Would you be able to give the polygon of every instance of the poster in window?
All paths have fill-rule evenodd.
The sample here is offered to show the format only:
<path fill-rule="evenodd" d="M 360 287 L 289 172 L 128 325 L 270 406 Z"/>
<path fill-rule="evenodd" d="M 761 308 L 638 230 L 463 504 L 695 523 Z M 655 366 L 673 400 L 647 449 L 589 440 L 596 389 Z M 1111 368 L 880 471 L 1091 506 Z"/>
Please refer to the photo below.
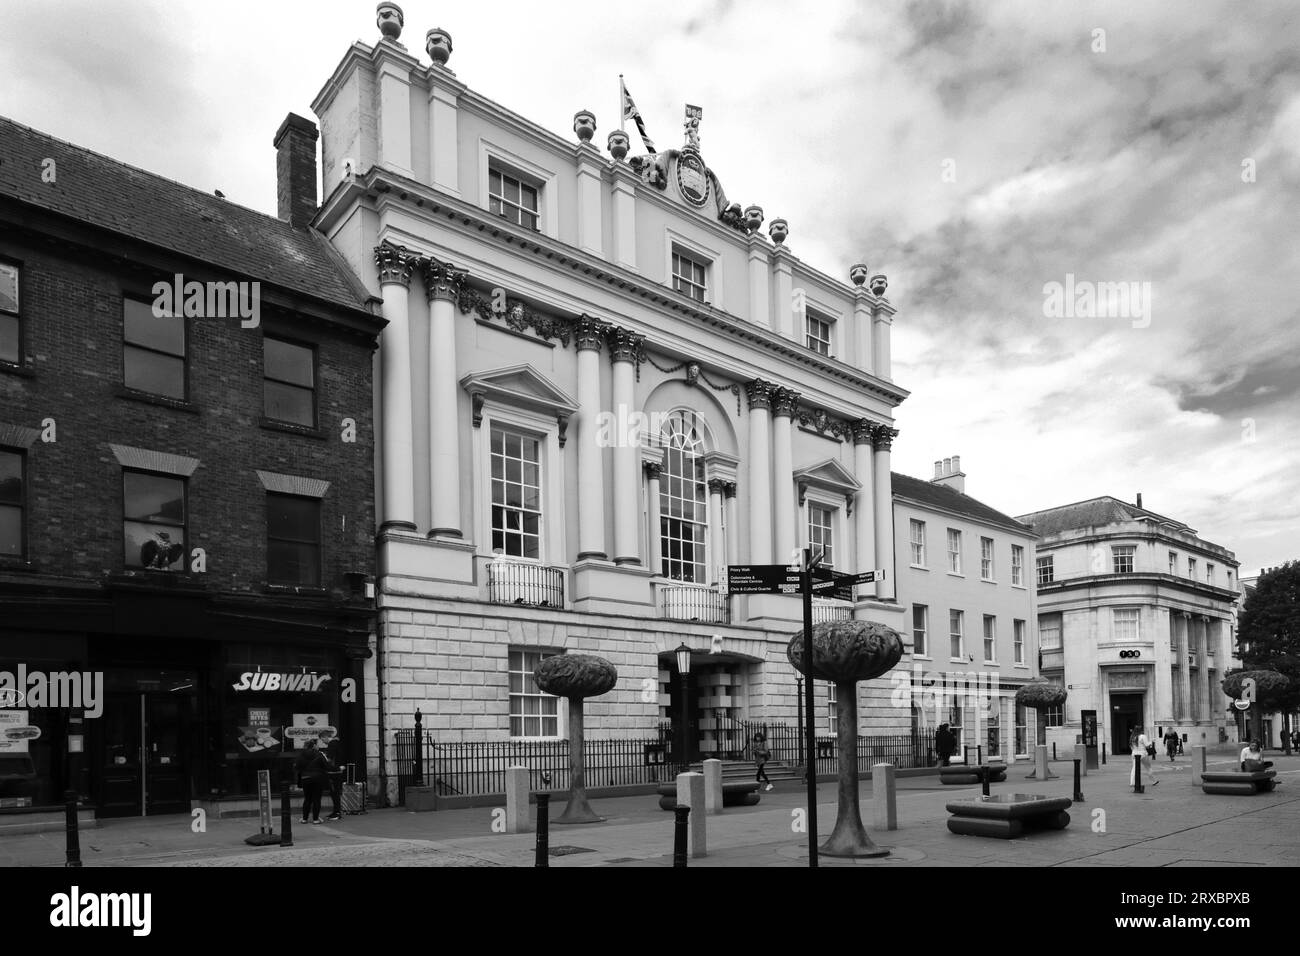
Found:
<path fill-rule="evenodd" d="M 246 755 L 261 755 L 282 752 L 283 746 L 281 727 L 277 726 L 261 725 L 263 726 L 242 726 L 238 728 L 238 741 Z"/>
<path fill-rule="evenodd" d="M 29 724 L 29 710 L 0 710 L 0 754 L 5 755 L 27 754 L 29 750 L 29 742 L 42 736 L 40 728 Z"/>
<path fill-rule="evenodd" d="M 329 723 L 329 715 L 322 713 L 312 714 L 293 714 L 292 725 L 286 729 L 286 735 L 290 740 L 294 749 L 302 749 L 308 740 L 315 739 L 323 751 L 337 736 L 337 729 Z"/>

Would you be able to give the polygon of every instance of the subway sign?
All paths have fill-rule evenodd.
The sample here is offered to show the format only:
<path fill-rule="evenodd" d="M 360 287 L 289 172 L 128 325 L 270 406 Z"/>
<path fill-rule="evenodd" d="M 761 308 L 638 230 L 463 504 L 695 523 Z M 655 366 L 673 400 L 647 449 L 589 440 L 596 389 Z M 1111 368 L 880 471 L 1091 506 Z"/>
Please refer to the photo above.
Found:
<path fill-rule="evenodd" d="M 326 681 L 332 679 L 330 674 L 262 672 L 243 672 L 232 686 L 235 691 L 282 692 L 318 692 Z"/>

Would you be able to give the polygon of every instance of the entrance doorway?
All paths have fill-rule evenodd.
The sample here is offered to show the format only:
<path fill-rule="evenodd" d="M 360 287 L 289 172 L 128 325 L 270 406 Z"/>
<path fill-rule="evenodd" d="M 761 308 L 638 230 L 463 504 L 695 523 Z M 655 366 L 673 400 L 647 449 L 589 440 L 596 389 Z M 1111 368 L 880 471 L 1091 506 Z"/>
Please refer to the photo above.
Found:
<path fill-rule="evenodd" d="M 193 688 L 192 684 L 177 691 L 151 690 L 107 693 L 101 721 L 101 768 L 98 800 L 100 816 L 113 817 L 189 812 L 191 799 L 189 767 L 186 753 L 193 717 L 192 697 L 185 691 Z"/>
<path fill-rule="evenodd" d="M 1116 754 L 1130 754 L 1129 740 L 1133 731 L 1143 727 L 1143 694 L 1126 693 L 1120 694 L 1112 693 L 1110 697 L 1112 712 L 1111 726 L 1112 730 L 1112 752 Z"/>

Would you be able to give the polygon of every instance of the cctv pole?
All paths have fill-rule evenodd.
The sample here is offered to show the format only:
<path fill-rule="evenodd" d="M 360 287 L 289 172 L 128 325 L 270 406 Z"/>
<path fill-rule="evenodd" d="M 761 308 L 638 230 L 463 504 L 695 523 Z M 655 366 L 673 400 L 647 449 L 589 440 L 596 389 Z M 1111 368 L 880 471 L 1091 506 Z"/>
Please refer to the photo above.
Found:
<path fill-rule="evenodd" d="M 807 814 L 809 867 L 818 867 L 815 748 L 814 687 L 812 672 L 812 548 L 805 548 L 801 586 L 803 604 L 804 658 L 805 712 L 807 716 L 805 737 L 807 778 Z"/>

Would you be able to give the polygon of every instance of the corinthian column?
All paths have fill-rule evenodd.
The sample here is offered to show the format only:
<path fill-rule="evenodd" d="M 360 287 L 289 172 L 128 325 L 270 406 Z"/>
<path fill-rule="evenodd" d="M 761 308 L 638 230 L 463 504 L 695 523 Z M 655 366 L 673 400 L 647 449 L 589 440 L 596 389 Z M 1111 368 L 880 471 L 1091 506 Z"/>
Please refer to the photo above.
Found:
<path fill-rule="evenodd" d="M 774 385 L 760 379 L 751 382 L 746 386 L 750 412 L 749 431 L 749 560 L 751 564 L 772 564 L 770 431 L 769 414 Z M 788 554 L 781 558 L 782 562 L 788 561 Z"/>
<path fill-rule="evenodd" d="M 727 482 L 724 489 L 725 499 L 726 527 L 726 561 L 728 565 L 735 565 L 740 563 L 739 550 L 739 536 L 737 512 L 737 482 Z"/>
<path fill-rule="evenodd" d="M 897 430 L 882 424 L 873 429 L 874 457 L 874 497 L 876 556 L 879 566 L 887 572 L 885 579 L 877 583 L 877 596 L 882 599 L 893 599 L 896 594 L 895 578 L 896 567 L 893 541 L 891 455 L 892 441 L 899 434 Z"/>
<path fill-rule="evenodd" d="M 394 529 L 415 530 L 412 411 L 409 322 L 409 285 L 415 258 L 404 248 L 385 242 L 374 250 L 383 300 L 382 311 L 387 323 L 380 337 L 382 441 L 381 456 L 383 471 L 383 509 L 381 530 Z"/>
<path fill-rule="evenodd" d="M 647 482 L 647 491 L 649 522 L 648 539 L 649 569 L 656 575 L 662 574 L 660 480 L 661 464 L 654 461 L 645 461 L 643 467 Z"/>
<path fill-rule="evenodd" d="M 796 514 L 793 485 L 792 444 L 793 421 L 800 393 L 779 387 L 773 394 L 772 409 L 773 442 L 772 455 L 774 482 L 773 488 L 775 519 L 775 560 L 781 563 L 789 562 L 791 554 L 798 542 Z"/>
<path fill-rule="evenodd" d="M 709 566 L 708 583 L 714 585 L 722 578 L 727 561 L 725 540 L 723 532 L 723 499 L 726 483 L 724 479 L 714 477 L 707 481 L 708 494 L 709 550 Z"/>
<path fill-rule="evenodd" d="M 855 522 L 856 570 L 863 572 L 879 568 L 874 527 L 875 512 L 872 437 L 875 424 L 866 418 L 853 422 L 854 456 L 854 475 L 862 486 L 857 493 L 853 511 Z M 861 590 L 864 594 L 873 589 L 864 586 Z"/>
<path fill-rule="evenodd" d="M 433 258 L 423 258 L 421 264 L 430 310 L 429 363 L 430 407 L 429 433 L 430 437 L 431 537 L 438 535 L 461 537 L 459 436 L 458 431 L 455 320 L 456 302 L 466 277 L 464 272 Z"/>
<path fill-rule="evenodd" d="M 617 422 L 629 424 L 618 429 L 613 451 L 614 561 L 620 564 L 637 564 L 641 562 L 637 530 L 639 514 L 637 461 L 641 436 L 630 424 L 640 418 L 635 416 L 634 379 L 635 364 L 645 337 L 621 328 L 611 328 L 607 334 L 613 375 L 613 413 Z"/>
<path fill-rule="evenodd" d="M 579 560 L 586 558 L 606 559 L 604 516 L 605 500 L 603 482 L 602 450 L 597 442 L 600 405 L 599 358 L 606 324 L 585 315 L 580 317 L 575 326 L 578 373 L 577 399 L 579 404 L 578 419 L 578 478 Z"/>

